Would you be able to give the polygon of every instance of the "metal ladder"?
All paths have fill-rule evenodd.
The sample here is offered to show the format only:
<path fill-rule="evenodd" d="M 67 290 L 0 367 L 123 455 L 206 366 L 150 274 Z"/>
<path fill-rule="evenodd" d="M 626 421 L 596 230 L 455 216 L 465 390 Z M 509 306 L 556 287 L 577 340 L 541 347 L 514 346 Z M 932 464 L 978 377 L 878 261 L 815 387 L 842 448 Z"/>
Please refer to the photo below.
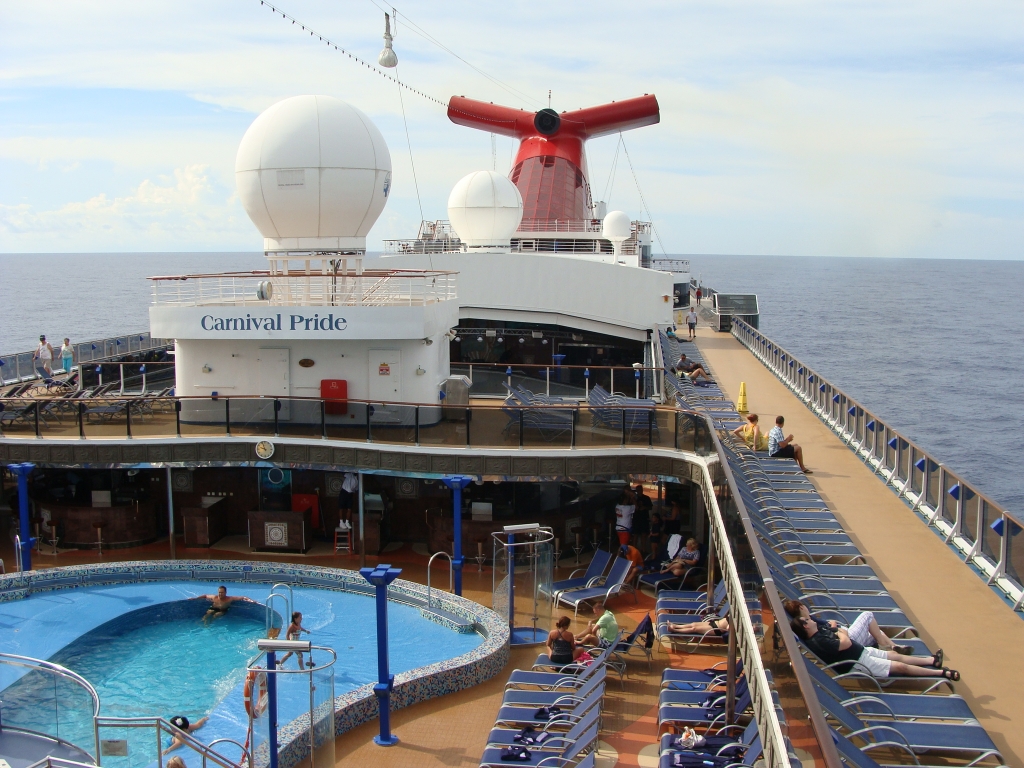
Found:
<path fill-rule="evenodd" d="M 282 615 L 283 624 L 281 629 L 284 629 L 291 620 L 291 616 L 294 610 L 294 598 L 293 589 L 290 584 L 282 583 L 278 583 L 273 585 L 266 601 L 265 626 L 267 637 L 269 638 L 273 629 L 274 613 L 273 605 L 275 598 L 284 602 L 284 611 Z M 282 592 L 277 591 L 279 587 L 283 587 L 287 589 L 287 595 Z"/>
<path fill-rule="evenodd" d="M 452 556 L 442 550 L 433 554 L 428 561 L 426 580 L 427 592 L 427 602 L 428 608 L 432 606 L 431 568 L 433 561 L 438 557 L 443 556 L 447 558 L 449 562 L 449 575 L 450 579 L 449 592 L 454 592 L 454 585 L 453 562 Z"/>

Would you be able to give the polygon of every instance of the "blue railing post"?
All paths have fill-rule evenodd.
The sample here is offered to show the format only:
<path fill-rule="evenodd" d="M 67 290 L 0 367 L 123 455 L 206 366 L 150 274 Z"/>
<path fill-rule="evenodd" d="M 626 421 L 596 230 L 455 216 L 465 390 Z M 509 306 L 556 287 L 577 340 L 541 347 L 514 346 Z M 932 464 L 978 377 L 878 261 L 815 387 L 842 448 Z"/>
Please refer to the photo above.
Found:
<path fill-rule="evenodd" d="M 387 587 L 401 574 L 401 569 L 393 568 L 388 564 L 379 564 L 374 568 L 360 568 L 360 574 L 376 589 L 377 648 L 378 652 L 378 682 L 374 687 L 374 694 L 378 697 L 380 730 L 378 736 L 374 737 L 374 742 L 381 746 L 392 746 L 400 740 L 390 732 L 390 694 L 393 687 L 394 678 L 389 671 L 388 640 Z"/>
<path fill-rule="evenodd" d="M 462 491 L 474 478 L 457 475 L 443 478 L 444 484 L 453 491 L 454 518 L 453 523 L 453 556 L 452 565 L 454 573 L 454 589 L 456 595 L 462 596 L 462 571 L 464 560 L 462 552 Z"/>
<path fill-rule="evenodd" d="M 276 673 L 272 671 L 277 669 L 276 658 L 276 652 L 269 649 L 266 653 L 267 669 L 267 697 L 269 764 L 269 768 L 278 768 L 278 733 L 277 684 Z M 258 697 L 258 690 L 253 693 Z"/>
<path fill-rule="evenodd" d="M 17 475 L 21 545 L 21 570 L 26 571 L 31 570 L 31 552 L 37 541 L 31 534 L 29 511 L 29 503 L 28 480 L 29 476 L 36 466 L 30 463 L 10 464 L 9 469 Z"/>

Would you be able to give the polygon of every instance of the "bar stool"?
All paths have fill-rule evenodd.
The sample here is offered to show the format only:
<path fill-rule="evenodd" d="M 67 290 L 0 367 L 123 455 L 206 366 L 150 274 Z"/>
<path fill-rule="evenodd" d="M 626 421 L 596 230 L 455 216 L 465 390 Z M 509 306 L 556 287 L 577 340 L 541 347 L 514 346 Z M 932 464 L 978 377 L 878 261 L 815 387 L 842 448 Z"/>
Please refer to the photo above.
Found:
<path fill-rule="evenodd" d="M 102 529 L 106 527 L 106 523 L 102 521 L 93 521 L 92 526 L 97 530 L 98 550 L 98 556 L 102 557 L 102 546 L 103 542 L 102 537 Z"/>
<path fill-rule="evenodd" d="M 52 518 L 50 521 L 43 521 L 44 532 L 47 527 L 50 531 L 50 542 L 52 546 L 52 555 L 58 555 L 57 521 Z"/>
<path fill-rule="evenodd" d="M 36 544 L 35 547 L 35 552 L 41 552 L 40 544 L 43 540 L 41 536 L 40 529 L 44 521 L 42 517 L 38 516 L 32 518 L 32 523 L 34 524 Z"/>
<path fill-rule="evenodd" d="M 592 537 L 591 544 L 593 549 L 596 550 L 600 548 L 600 537 L 601 525 L 598 523 L 594 523 L 590 525 Z"/>
<path fill-rule="evenodd" d="M 580 562 L 579 557 L 584 548 L 582 541 L 582 534 L 584 530 L 583 526 L 574 526 L 570 528 L 570 532 L 574 535 L 574 543 L 572 547 L 575 557 L 575 564 L 579 566 Z"/>
<path fill-rule="evenodd" d="M 350 526 L 343 526 L 340 521 L 339 524 L 335 529 L 334 534 L 334 553 L 342 552 L 348 554 L 352 554 L 352 530 Z"/>
<path fill-rule="evenodd" d="M 482 567 L 487 558 L 484 552 L 484 544 L 486 540 L 478 538 L 473 540 L 477 546 L 477 553 L 474 558 L 478 564 L 478 572 L 482 572 Z"/>

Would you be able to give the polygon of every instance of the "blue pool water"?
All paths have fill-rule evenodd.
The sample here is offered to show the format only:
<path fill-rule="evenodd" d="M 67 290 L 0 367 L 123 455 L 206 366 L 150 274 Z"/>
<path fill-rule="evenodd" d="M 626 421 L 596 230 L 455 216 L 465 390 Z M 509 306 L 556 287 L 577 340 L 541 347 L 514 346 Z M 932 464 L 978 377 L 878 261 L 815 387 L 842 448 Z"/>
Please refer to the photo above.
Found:
<path fill-rule="evenodd" d="M 71 669 L 92 682 L 101 697 L 101 715 L 114 717 L 186 715 L 193 722 L 205 716 L 211 719 L 195 736 L 205 742 L 224 737 L 244 741 L 247 721 L 241 694 L 246 662 L 257 654 L 256 641 L 266 631 L 264 606 L 237 604 L 223 617 L 204 625 L 201 620 L 208 603 L 188 598 L 216 591 L 217 584 L 190 581 L 91 587 L 38 594 L 27 599 L 0 604 L 0 629 L 4 629 L 6 652 L 47 659 Z M 296 587 L 293 598 L 314 645 L 330 647 L 336 651 L 335 696 L 376 680 L 375 608 L 373 599 L 364 595 Z M 390 670 L 395 674 L 462 655 L 483 642 L 478 634 L 460 634 L 428 620 L 412 607 L 389 603 Z M 70 702 L 69 692 L 46 690 L 35 673 L 16 680 L 9 670 L 0 670 L 0 697 L 4 702 L 4 721 L 47 729 L 54 721 L 54 698 Z M 90 726 L 83 701 L 62 721 L 62 737 L 92 751 Z M 301 679 L 294 679 L 290 696 L 283 690 L 281 719 L 284 723 L 300 713 L 309 693 Z M 229 593 L 262 602 L 270 591 L 266 585 L 229 585 Z M 133 748 L 151 758 L 156 755 L 151 735 Z M 294 656 L 286 665 L 297 666 Z"/>

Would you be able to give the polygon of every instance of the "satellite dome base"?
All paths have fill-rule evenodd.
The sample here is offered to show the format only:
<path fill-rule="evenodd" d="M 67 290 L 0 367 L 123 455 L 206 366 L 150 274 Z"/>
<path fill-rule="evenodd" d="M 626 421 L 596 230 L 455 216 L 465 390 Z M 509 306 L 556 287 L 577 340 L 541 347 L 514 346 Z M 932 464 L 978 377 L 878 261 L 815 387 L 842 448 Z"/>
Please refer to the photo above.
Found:
<path fill-rule="evenodd" d="M 366 237 L 294 237 L 292 238 L 264 238 L 264 249 L 265 253 L 280 252 L 308 251 L 325 252 L 366 252 Z"/>

